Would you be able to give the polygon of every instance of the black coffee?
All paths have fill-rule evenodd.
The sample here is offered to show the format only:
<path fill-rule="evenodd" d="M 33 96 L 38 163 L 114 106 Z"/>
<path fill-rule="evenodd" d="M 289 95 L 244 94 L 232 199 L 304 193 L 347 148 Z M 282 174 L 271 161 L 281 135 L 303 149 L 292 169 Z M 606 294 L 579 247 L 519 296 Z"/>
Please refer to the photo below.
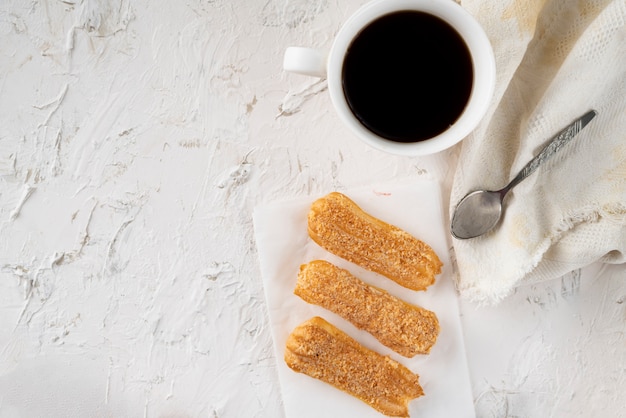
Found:
<path fill-rule="evenodd" d="M 398 142 L 417 142 L 440 134 L 458 119 L 467 104 L 472 89 L 473 71 L 472 61 L 467 45 L 455 29 L 439 18 L 426 13 L 413 11 L 400 11 L 380 17 L 362 30 L 352 42 L 344 59 L 342 78 L 344 94 L 353 113 L 365 127 L 380 136 Z"/>

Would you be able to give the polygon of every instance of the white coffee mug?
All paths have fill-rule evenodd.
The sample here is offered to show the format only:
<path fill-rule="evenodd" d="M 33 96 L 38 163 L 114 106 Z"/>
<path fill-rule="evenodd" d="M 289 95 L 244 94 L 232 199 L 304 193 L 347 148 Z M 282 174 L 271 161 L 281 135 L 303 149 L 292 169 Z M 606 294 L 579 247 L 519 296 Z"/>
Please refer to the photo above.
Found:
<path fill-rule="evenodd" d="M 410 156 L 428 155 L 449 148 L 463 139 L 475 128 L 485 114 L 492 98 L 495 82 L 495 62 L 492 47 L 483 29 L 469 13 L 452 0 L 374 0 L 357 10 L 345 23 L 337 35 L 328 54 L 310 48 L 300 47 L 289 47 L 285 52 L 283 66 L 286 71 L 318 77 L 326 77 L 332 102 L 341 120 L 364 142 L 380 150 L 399 155 Z M 473 78 L 468 100 L 461 114 L 448 128 L 432 137 L 414 142 L 397 142 L 375 133 L 362 124 L 352 111 L 344 94 L 342 76 L 344 60 L 354 39 L 373 22 L 384 16 L 400 11 L 414 11 L 426 13 L 439 18 L 456 30 L 466 44 L 472 62 Z"/>

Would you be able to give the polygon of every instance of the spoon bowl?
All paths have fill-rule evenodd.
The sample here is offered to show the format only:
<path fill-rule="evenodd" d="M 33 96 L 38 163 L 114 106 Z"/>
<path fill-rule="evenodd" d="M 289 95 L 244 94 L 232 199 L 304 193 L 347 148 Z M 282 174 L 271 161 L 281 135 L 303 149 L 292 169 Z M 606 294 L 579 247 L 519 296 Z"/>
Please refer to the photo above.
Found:
<path fill-rule="evenodd" d="M 466 195 L 457 205 L 451 225 L 451 231 L 454 237 L 460 239 L 464 239 L 473 238 L 483 234 L 493 228 L 498 222 L 501 216 L 502 210 L 502 202 L 503 196 L 498 192 L 481 190 L 477 190 Z"/>

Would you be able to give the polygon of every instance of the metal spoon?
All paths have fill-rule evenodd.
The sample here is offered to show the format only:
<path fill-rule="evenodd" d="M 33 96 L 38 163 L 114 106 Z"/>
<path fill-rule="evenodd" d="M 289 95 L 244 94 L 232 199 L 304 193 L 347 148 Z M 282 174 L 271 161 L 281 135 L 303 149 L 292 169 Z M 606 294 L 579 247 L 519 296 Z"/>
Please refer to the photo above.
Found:
<path fill-rule="evenodd" d="M 591 110 L 576 120 L 551 139 L 541 152 L 530 161 L 526 165 L 510 183 L 502 189 L 495 191 L 479 190 L 471 192 L 461 199 L 457 205 L 451 223 L 451 232 L 454 237 L 460 239 L 467 239 L 477 237 L 484 234 L 493 228 L 498 222 L 501 216 L 504 197 L 509 191 L 532 173 L 544 162 L 559 151 L 563 146 L 569 142 L 596 116 L 597 111 Z"/>

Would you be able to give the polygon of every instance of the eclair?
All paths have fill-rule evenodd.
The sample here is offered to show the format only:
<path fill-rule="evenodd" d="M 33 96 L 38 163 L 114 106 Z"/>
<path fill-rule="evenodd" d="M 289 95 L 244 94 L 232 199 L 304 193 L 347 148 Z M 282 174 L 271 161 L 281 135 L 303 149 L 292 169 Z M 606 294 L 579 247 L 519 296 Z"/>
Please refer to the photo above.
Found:
<path fill-rule="evenodd" d="M 367 348 L 325 320 L 319 317 L 313 317 L 295 328 L 287 339 L 284 360 L 291 369 L 327 383 L 359 399 L 385 415 L 399 417 L 408 417 L 408 405 L 411 400 L 423 395 L 423 390 L 419 383 L 419 376 L 401 364 L 390 358 Z"/>
<path fill-rule="evenodd" d="M 437 339 L 440 329 L 438 319 L 434 312 L 408 303 L 383 290 L 367 284 L 347 271 L 323 260 L 316 260 L 301 266 L 294 293 L 305 301 L 322 307 L 344 318 L 355 326 L 372 334 L 379 342 L 405 357 L 412 357 L 418 354 L 428 354 Z"/>
<path fill-rule="evenodd" d="M 383 275 L 405 287 L 414 290 L 424 290 L 434 283 L 436 275 L 441 272 L 442 263 L 435 252 L 429 245 L 397 227 L 384 222 L 366 213 L 344 194 L 333 192 L 313 202 L 308 215 L 308 235 L 321 247 L 334 254 L 369 270 Z"/>

